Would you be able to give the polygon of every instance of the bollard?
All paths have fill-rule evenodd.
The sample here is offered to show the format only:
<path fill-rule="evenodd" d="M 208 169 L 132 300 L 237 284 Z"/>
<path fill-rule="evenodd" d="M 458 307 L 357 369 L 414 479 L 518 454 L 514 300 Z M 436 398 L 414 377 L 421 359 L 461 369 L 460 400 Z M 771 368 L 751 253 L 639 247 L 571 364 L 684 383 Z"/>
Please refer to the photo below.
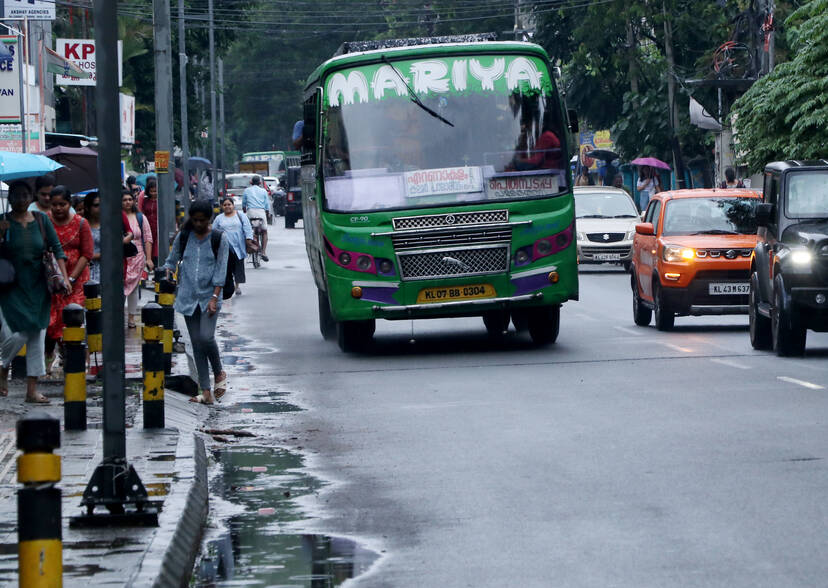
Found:
<path fill-rule="evenodd" d="M 162 281 L 166 278 L 166 270 L 162 269 L 156 268 L 153 274 L 153 281 L 155 296 L 155 302 L 160 303 L 159 299 L 160 289 L 160 285 Z"/>
<path fill-rule="evenodd" d="M 175 317 L 175 312 L 173 306 L 175 300 L 176 282 L 165 277 L 160 283 L 159 291 L 157 302 L 162 306 L 162 319 L 163 333 L 162 338 L 164 358 L 164 371 L 167 375 L 171 374 L 172 364 L 173 342 L 173 336 Z"/>
<path fill-rule="evenodd" d="M 87 396 L 86 373 L 86 351 L 84 321 L 84 308 L 74 303 L 66 306 L 62 312 L 62 316 L 64 324 L 63 336 L 64 358 L 64 421 L 66 430 L 87 430 L 86 402 Z"/>
<path fill-rule="evenodd" d="M 144 342 L 142 346 L 143 384 L 143 401 L 144 429 L 165 427 L 164 402 L 164 360 L 162 339 L 163 335 L 163 310 L 161 306 L 153 302 L 149 302 L 142 308 L 141 317 L 144 326 L 142 330 Z"/>
<path fill-rule="evenodd" d="M 27 374 L 26 357 L 26 345 L 24 345 L 18 353 L 12 360 L 11 367 L 11 379 L 18 380 L 26 379 L 25 378 Z"/>
<path fill-rule="evenodd" d="M 83 289 L 85 300 L 87 335 L 87 345 L 90 353 L 102 352 L 102 336 L 101 287 L 99 283 L 95 281 L 89 281 L 84 284 Z"/>
<path fill-rule="evenodd" d="M 41 411 L 34 411 L 17 422 L 17 448 L 24 452 L 17 458 L 17 479 L 24 487 L 18 490 L 18 570 L 20 587 L 62 587 L 62 547 L 61 490 L 54 485 L 61 480 L 61 458 L 52 451 L 60 447 L 60 421 Z"/>

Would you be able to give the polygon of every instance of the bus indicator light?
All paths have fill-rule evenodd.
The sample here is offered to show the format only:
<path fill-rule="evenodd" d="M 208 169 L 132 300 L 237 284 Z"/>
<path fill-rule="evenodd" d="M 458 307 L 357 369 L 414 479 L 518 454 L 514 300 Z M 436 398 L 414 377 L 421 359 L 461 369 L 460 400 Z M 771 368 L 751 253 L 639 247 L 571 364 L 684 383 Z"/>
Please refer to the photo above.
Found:
<path fill-rule="evenodd" d="M 354 286 L 351 290 L 351 294 L 353 298 L 358 299 L 362 297 L 363 293 L 362 288 L 358 286 Z"/>

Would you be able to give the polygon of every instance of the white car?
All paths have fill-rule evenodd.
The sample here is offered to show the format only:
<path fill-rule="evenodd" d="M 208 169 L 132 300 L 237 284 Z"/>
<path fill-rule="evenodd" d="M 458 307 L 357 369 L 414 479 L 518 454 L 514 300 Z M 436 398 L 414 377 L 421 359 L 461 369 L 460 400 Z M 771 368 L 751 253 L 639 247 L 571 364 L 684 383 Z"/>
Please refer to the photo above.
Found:
<path fill-rule="evenodd" d="M 632 245 L 636 223 L 640 222 L 639 213 L 630 195 L 623 189 L 611 187 L 593 186 L 574 187 L 578 260 L 579 264 L 609 263 L 621 264 L 629 271 L 632 254 Z"/>

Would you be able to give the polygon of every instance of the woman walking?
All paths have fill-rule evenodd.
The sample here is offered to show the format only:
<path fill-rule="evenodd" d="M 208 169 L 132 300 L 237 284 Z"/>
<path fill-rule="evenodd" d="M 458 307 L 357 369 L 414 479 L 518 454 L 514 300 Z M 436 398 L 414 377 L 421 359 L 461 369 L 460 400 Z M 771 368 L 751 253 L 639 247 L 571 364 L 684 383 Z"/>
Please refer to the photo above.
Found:
<path fill-rule="evenodd" d="M 45 214 L 27 210 L 33 196 L 26 182 L 16 181 L 11 184 L 8 191 L 8 200 L 12 210 L 0 220 L 0 238 L 5 239 L 2 248 L 2 256 L 11 262 L 15 270 L 15 278 L 12 286 L 0 292 L 0 396 L 8 396 L 8 376 L 11 363 L 22 347 L 26 344 L 27 385 L 26 402 L 48 404 L 48 399 L 37 391 L 37 379 L 45 374 L 44 353 L 44 342 L 46 330 L 49 323 L 50 296 L 43 266 L 43 253 L 50 248 L 57 259 L 67 291 L 71 289 L 64 260 L 65 256 L 52 223 Z M 41 215 L 42 229 L 38 220 L 34 215 Z"/>
<path fill-rule="evenodd" d="M 71 212 L 71 196 L 67 188 L 61 185 L 52 189 L 50 201 L 52 222 L 66 258 L 66 269 L 72 289 L 66 293 L 52 294 L 50 320 L 46 336 L 47 373 L 50 368 L 56 345 L 62 338 L 64 324 L 62 316 L 63 309 L 69 304 L 74 303 L 83 306 L 85 299 L 82 286 L 89 280 L 88 262 L 94 255 L 93 236 L 88 222 L 79 214 Z"/>
<path fill-rule="evenodd" d="M 158 224 L 158 195 L 157 180 L 154 176 L 147 179 L 145 191 L 138 197 L 138 210 L 141 211 L 149 223 L 152 236 L 152 252 L 151 257 L 153 265 L 157 263 L 158 255 L 158 238 L 157 234 Z"/>
<path fill-rule="evenodd" d="M 650 199 L 661 190 L 660 182 L 658 174 L 651 166 L 642 166 L 639 173 L 639 179 L 637 183 L 637 189 L 639 192 L 639 203 L 640 211 L 643 212 L 647 207 Z"/>
<path fill-rule="evenodd" d="M 223 214 L 218 215 L 213 221 L 213 228 L 222 231 L 228 240 L 229 246 L 228 268 L 233 272 L 236 287 L 235 294 L 242 295 L 240 284 L 246 282 L 244 264 L 248 247 L 254 247 L 252 226 L 246 214 L 240 214 L 235 210 L 233 198 L 225 195 L 221 203 Z"/>
<path fill-rule="evenodd" d="M 217 231 L 215 237 L 210 227 L 212 207 L 208 201 L 200 200 L 192 203 L 189 209 L 189 217 L 175 239 L 170 253 L 163 267 L 168 273 L 174 271 L 179 262 L 178 277 L 178 292 L 174 304 L 175 310 L 184 316 L 190 338 L 199 381 L 200 394 L 190 401 L 204 404 L 213 404 L 214 400 L 222 397 L 227 387 L 227 376 L 223 370 L 215 336 L 215 330 L 222 299 L 222 291 L 226 278 L 229 247 L 227 236 Z M 210 366 L 215 380 L 215 397 L 210 388 Z"/>
<path fill-rule="evenodd" d="M 127 299 L 128 327 L 135 329 L 138 309 L 139 283 L 145 267 L 151 272 L 155 268 L 151 258 L 152 248 L 152 235 L 148 220 L 142 213 L 138 212 L 133 195 L 125 188 L 122 194 L 122 208 L 129 223 L 129 230 L 133 236 L 134 242 L 138 250 L 136 254 L 126 259 L 126 268 L 124 282 L 124 294 Z"/>

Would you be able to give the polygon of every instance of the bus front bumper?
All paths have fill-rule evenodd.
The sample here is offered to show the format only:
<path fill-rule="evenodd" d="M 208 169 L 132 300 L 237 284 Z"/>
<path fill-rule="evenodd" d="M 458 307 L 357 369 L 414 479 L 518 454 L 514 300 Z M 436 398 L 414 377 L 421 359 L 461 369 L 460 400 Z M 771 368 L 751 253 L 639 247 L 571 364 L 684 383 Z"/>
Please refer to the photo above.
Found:
<path fill-rule="evenodd" d="M 461 312 L 467 311 L 471 313 L 494 309 L 508 309 L 517 303 L 536 302 L 543 299 L 543 293 L 536 292 L 531 294 L 510 297 L 488 298 L 473 300 L 409 305 L 387 306 L 376 305 L 372 307 L 373 312 L 379 317 L 391 319 L 396 318 L 408 318 L 415 314 L 436 310 L 444 310 L 449 309 Z"/>

